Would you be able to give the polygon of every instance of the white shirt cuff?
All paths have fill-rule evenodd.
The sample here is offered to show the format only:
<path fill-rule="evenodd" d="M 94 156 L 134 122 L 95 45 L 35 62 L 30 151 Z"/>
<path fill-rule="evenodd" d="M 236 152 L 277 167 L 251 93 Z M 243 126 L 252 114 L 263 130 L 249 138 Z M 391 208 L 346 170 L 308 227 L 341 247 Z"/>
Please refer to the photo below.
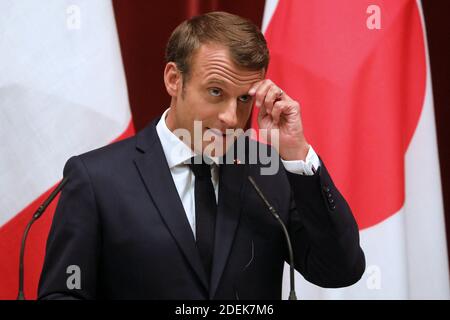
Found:
<path fill-rule="evenodd" d="M 291 161 L 281 159 L 283 165 L 287 171 L 295 174 L 306 175 L 312 175 L 316 172 L 320 165 L 320 161 L 318 156 L 311 146 L 310 146 L 305 160 L 289 160 Z"/>

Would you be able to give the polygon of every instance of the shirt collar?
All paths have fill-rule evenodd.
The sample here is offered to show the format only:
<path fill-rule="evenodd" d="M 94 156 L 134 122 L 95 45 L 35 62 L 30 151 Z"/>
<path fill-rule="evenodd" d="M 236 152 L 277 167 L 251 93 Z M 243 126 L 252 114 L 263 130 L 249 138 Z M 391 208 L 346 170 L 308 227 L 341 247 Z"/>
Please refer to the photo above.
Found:
<path fill-rule="evenodd" d="M 177 137 L 167 126 L 166 121 L 167 114 L 170 109 L 171 108 L 167 108 L 164 112 L 159 121 L 156 127 L 157 133 L 161 142 L 164 153 L 167 160 L 168 165 L 170 169 L 181 164 L 185 164 L 189 162 L 192 157 L 196 155 L 194 151 Z M 218 165 L 220 159 L 216 157 L 212 157 L 213 162 Z"/>

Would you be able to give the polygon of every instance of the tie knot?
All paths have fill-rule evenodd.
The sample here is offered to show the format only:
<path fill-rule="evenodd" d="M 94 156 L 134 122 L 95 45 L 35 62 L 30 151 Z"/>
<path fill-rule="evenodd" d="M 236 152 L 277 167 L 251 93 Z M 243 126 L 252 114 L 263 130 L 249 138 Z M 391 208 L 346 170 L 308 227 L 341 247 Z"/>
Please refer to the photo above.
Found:
<path fill-rule="evenodd" d="M 211 168 L 210 164 L 206 163 L 205 162 L 201 156 L 195 156 L 197 157 L 192 157 L 190 162 L 189 164 L 196 178 L 211 178 Z"/>

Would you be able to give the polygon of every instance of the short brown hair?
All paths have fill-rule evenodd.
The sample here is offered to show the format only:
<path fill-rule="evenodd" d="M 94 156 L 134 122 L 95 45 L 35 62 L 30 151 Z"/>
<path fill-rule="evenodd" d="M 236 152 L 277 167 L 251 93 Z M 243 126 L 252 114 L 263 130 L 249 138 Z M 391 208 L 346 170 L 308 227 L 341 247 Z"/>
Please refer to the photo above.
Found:
<path fill-rule="evenodd" d="M 232 61 L 238 66 L 253 70 L 267 69 L 269 62 L 269 53 L 266 41 L 259 28 L 250 21 L 239 16 L 224 12 L 216 11 L 197 16 L 183 22 L 174 30 L 168 42 L 166 49 L 166 62 L 174 62 L 179 70 L 188 78 L 190 71 L 190 60 L 195 50 L 205 43 L 216 43 L 221 44 L 229 48 Z"/>

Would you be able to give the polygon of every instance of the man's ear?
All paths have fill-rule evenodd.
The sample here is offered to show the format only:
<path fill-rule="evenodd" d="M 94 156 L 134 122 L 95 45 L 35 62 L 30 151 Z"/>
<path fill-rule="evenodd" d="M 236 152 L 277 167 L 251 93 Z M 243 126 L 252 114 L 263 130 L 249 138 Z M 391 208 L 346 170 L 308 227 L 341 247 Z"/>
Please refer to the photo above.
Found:
<path fill-rule="evenodd" d="M 181 73 L 174 62 L 168 62 L 165 67 L 164 74 L 164 80 L 167 92 L 172 97 L 177 97 L 179 91 L 182 90 L 182 77 Z"/>

